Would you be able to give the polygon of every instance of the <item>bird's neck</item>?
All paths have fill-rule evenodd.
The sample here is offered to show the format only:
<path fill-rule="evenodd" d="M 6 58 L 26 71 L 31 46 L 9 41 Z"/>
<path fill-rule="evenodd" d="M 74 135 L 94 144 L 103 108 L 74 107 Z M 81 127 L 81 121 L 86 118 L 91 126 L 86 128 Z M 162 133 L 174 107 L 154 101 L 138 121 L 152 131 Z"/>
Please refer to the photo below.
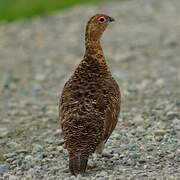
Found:
<path fill-rule="evenodd" d="M 89 76 L 93 76 L 93 75 L 98 77 L 111 76 L 110 70 L 109 69 L 107 65 L 104 57 L 102 48 L 100 42 L 100 40 L 96 41 L 88 40 L 87 39 L 85 44 L 86 46 L 85 54 L 83 59 L 80 63 L 75 72 L 75 76 L 79 77 L 79 73 L 82 79 L 83 78 L 88 78 Z"/>
<path fill-rule="evenodd" d="M 88 39 L 85 41 L 85 49 L 86 47 L 85 51 L 85 55 L 88 54 L 93 54 L 91 55 L 98 54 L 103 54 L 103 52 L 99 38 L 98 40 Z"/>
<path fill-rule="evenodd" d="M 98 77 L 103 76 L 111 76 L 110 70 L 109 69 L 107 65 L 104 57 L 102 47 L 101 49 L 100 41 L 95 41 L 97 42 L 91 41 L 86 41 L 86 49 L 85 54 L 83 59 L 79 65 L 75 72 L 75 75 L 76 73 L 78 77 L 79 76 L 79 72 L 81 72 L 81 78 L 83 77 L 87 78 L 89 76 L 87 75 L 88 73 L 90 77 L 91 76 L 94 74 L 95 76 L 97 75 Z"/>
<path fill-rule="evenodd" d="M 90 39 L 87 40 L 86 38 L 85 45 L 86 48 L 85 51 L 84 59 L 88 61 L 88 59 L 93 59 L 99 63 L 99 65 L 106 67 L 107 67 L 107 66 L 104 55 L 103 51 L 101 46 L 100 39 L 96 40 Z"/>

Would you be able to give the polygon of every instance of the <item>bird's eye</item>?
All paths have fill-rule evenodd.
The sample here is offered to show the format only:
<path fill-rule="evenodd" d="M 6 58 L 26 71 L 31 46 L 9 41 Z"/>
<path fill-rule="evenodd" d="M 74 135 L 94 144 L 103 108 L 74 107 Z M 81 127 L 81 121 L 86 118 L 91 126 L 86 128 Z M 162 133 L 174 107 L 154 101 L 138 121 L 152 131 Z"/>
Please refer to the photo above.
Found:
<path fill-rule="evenodd" d="M 98 21 L 102 23 L 103 21 L 104 23 L 106 19 L 105 18 L 105 17 L 102 16 L 98 18 Z"/>

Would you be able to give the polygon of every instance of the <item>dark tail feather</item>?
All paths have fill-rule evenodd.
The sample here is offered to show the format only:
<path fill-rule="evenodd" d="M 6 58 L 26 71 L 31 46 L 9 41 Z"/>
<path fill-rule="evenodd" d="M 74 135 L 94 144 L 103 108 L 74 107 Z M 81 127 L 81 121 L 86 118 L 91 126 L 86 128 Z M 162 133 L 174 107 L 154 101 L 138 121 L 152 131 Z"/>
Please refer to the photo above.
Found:
<path fill-rule="evenodd" d="M 69 160 L 69 168 L 72 174 L 74 175 L 83 174 L 85 172 L 87 165 L 88 159 L 83 158 L 81 155 L 76 155 L 76 156 L 70 159 Z"/>

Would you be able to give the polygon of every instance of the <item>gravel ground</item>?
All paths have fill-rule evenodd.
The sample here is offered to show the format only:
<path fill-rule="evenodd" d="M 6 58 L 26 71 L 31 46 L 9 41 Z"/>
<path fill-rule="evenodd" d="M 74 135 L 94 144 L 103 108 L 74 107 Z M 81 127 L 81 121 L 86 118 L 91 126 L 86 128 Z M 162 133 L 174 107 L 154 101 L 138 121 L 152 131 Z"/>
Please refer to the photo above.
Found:
<path fill-rule="evenodd" d="M 92 6 L 79 6 L 61 13 L 56 13 L 51 16 L 39 17 L 29 20 L 23 20 L 9 24 L 0 24 L 0 159 L 0 179 L 14 180 L 25 179 L 30 180 L 43 179 L 47 180 L 66 179 L 74 179 L 68 171 L 67 152 L 63 147 L 63 139 L 59 128 L 57 107 L 59 94 L 65 81 L 80 61 L 84 51 L 84 27 L 89 17 L 98 12 L 106 12 L 117 20 L 104 34 L 103 43 L 104 51 L 113 74 L 121 86 L 123 97 L 121 115 L 116 129 L 107 143 L 105 150 L 106 156 L 95 160 L 91 157 L 89 161 L 90 166 L 85 176 L 78 179 L 96 179 L 100 180 L 113 179 L 143 179 L 176 180 L 180 179 L 180 20 L 180 0 L 129 0 L 106 3 L 98 7 Z"/>

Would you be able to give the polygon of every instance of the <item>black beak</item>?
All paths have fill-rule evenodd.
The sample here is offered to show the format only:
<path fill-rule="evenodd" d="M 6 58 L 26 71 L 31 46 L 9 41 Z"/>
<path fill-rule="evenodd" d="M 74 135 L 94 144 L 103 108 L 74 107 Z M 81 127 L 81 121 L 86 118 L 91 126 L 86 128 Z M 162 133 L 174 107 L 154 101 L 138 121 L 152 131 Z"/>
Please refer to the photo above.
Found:
<path fill-rule="evenodd" d="M 109 16 L 108 21 L 111 22 L 115 21 L 115 19 L 111 17 L 110 18 Z"/>

